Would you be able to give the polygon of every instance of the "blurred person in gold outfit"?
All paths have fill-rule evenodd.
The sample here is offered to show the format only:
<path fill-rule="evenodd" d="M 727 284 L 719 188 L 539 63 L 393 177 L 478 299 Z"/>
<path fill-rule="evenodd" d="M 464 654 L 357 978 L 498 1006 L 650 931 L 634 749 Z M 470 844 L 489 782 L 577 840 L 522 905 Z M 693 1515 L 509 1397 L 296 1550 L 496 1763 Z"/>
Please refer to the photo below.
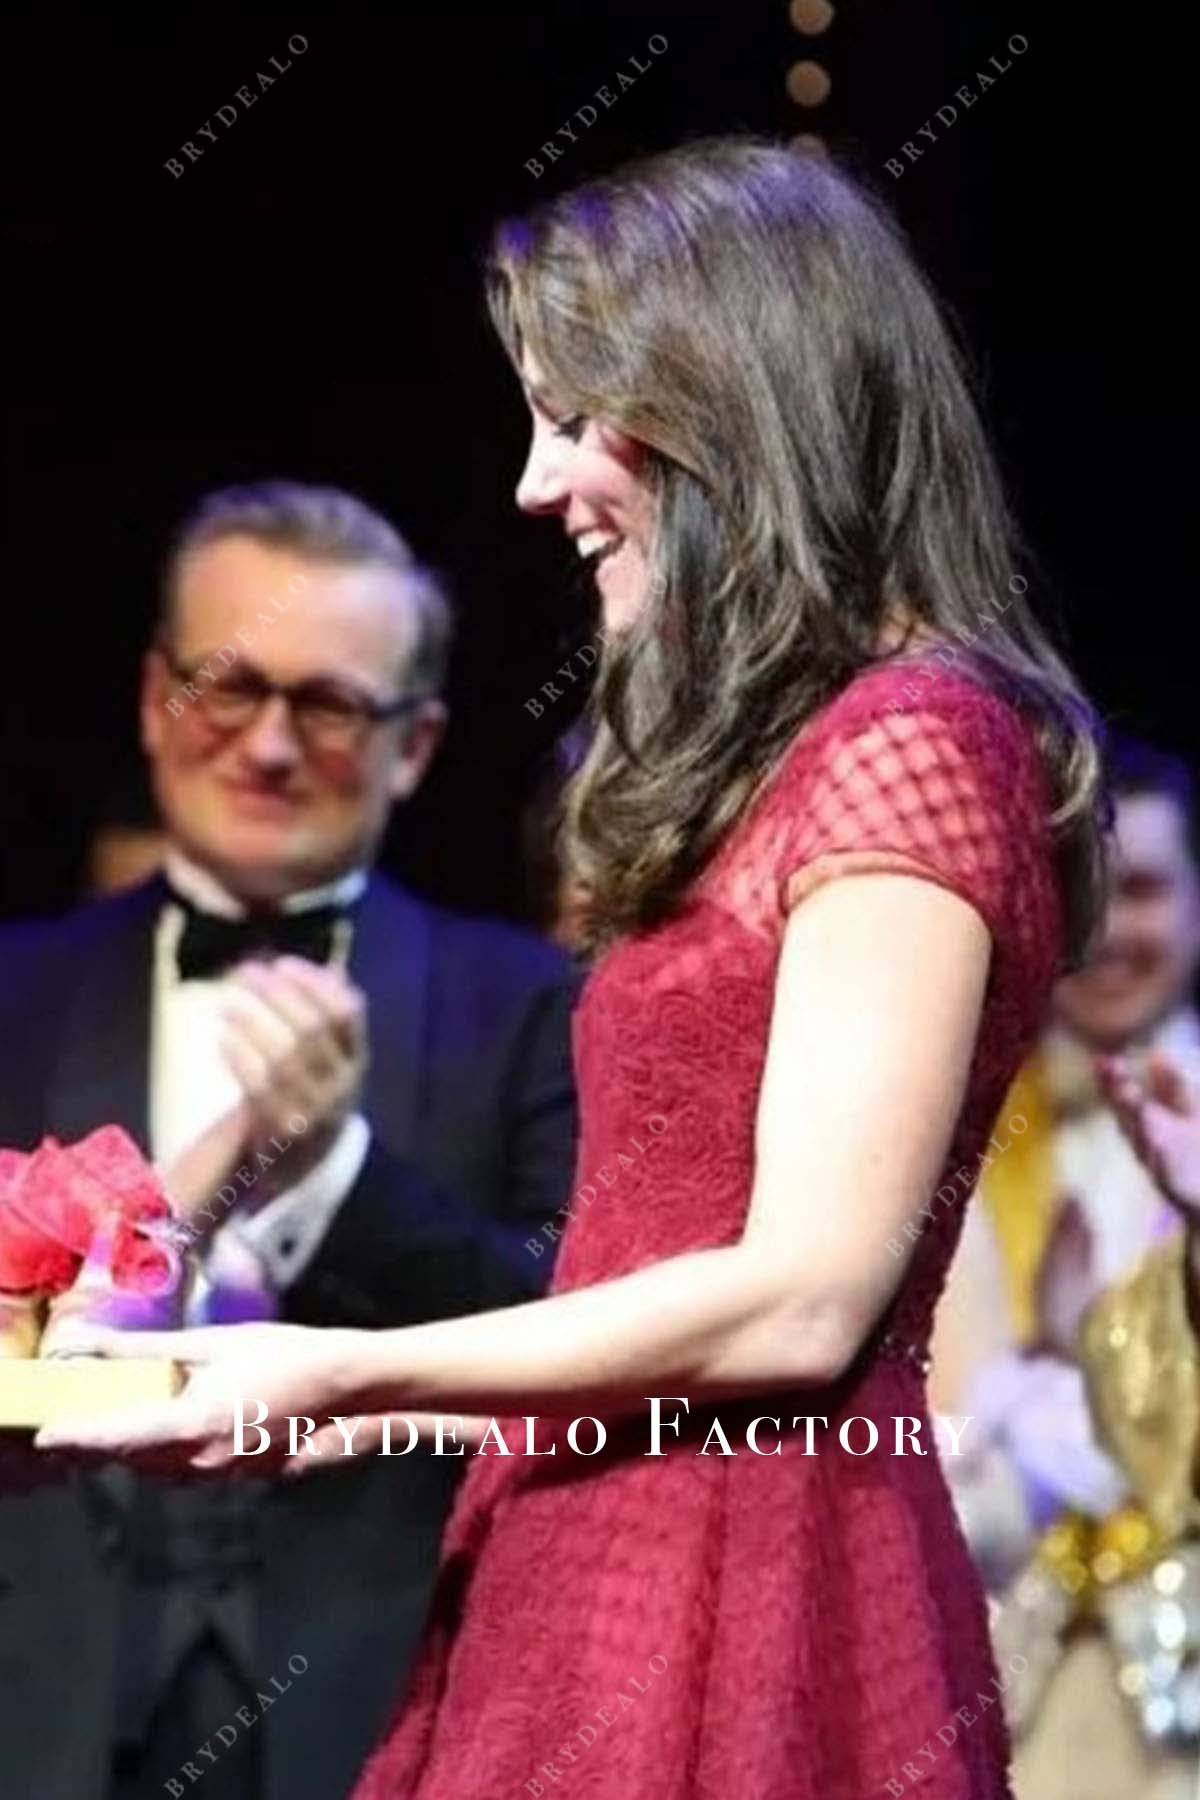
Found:
<path fill-rule="evenodd" d="M 1015 1084 L 1000 1118 L 1012 1126 L 981 1182 L 983 1205 L 971 1213 L 943 1306 L 934 1351 L 934 1407 L 972 1417 L 958 1465 L 947 1464 L 964 1527 L 993 1595 L 993 1630 L 1002 1659 L 1020 1654 L 1029 1665 L 1009 1695 L 1019 1800 L 1195 1800 L 1200 1732 L 1200 1570 L 1185 1539 L 1196 1526 L 1191 1481 L 1195 1443 L 1196 1350 L 1185 1303 L 1187 1256 L 1173 1197 L 1132 1121 L 1145 1115 L 1162 1124 L 1167 1069 L 1177 1098 L 1200 1073 L 1200 1026 L 1190 998 L 1200 952 L 1200 873 L 1190 772 L 1173 757 L 1127 742 L 1114 752 L 1114 884 L 1104 932 L 1090 965 L 1059 984 L 1052 1024 Z"/>
<path fill-rule="evenodd" d="M 1130 1144 L 1182 1221 L 1182 1229 L 1146 1255 L 1131 1277 L 1094 1300 L 1083 1317 L 1079 1345 L 1098 1433 L 1128 1474 L 1135 1490 L 1165 1538 L 1200 1535 L 1200 1091 L 1182 1068 L 1158 1054 L 1141 1077 L 1121 1058 L 1106 1059 L 1100 1069 L 1101 1084 Z"/>

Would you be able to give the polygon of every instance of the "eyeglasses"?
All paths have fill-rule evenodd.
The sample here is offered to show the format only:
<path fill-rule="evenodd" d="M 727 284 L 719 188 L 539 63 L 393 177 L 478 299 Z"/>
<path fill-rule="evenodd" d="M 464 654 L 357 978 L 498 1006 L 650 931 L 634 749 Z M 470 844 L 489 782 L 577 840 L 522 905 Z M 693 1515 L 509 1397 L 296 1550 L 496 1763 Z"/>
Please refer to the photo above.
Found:
<path fill-rule="evenodd" d="M 237 667 L 213 677 L 207 662 L 188 665 L 178 662 L 169 650 L 160 644 L 157 648 L 185 693 L 175 699 L 194 708 L 214 730 L 233 735 L 253 724 L 271 697 L 284 699 L 295 728 L 306 747 L 316 750 L 360 750 L 374 726 L 412 711 L 429 696 L 413 694 L 382 702 L 328 679 L 319 678 L 290 684 L 273 682 L 253 667 Z"/>

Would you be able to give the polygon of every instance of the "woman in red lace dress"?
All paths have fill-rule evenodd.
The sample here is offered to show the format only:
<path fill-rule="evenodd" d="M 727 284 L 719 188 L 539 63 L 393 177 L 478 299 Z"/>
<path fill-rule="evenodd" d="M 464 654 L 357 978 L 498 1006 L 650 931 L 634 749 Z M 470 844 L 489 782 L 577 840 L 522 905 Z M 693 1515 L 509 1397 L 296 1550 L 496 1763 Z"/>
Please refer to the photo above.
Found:
<path fill-rule="evenodd" d="M 996 1800 L 1007 1794 L 1005 1730 L 980 1593 L 933 1450 L 923 1377 L 932 1313 L 1003 1095 L 1040 1022 L 1054 976 L 1085 941 L 1099 886 L 1096 752 L 1089 712 L 1026 608 L 1009 525 L 989 454 L 944 326 L 893 225 L 831 165 L 749 140 L 701 142 L 627 168 L 500 230 L 490 268 L 490 305 L 532 410 L 532 444 L 518 503 L 559 522 L 594 572 L 605 617 L 592 746 L 572 785 L 565 840 L 595 959 L 574 1027 L 583 1126 L 575 1190 L 531 1256 L 562 1235 L 551 1296 L 508 1311 L 372 1335 L 251 1326 L 176 1340 L 194 1370 L 185 1396 L 155 1416 L 72 1435 L 124 1451 L 174 1442 L 199 1466 L 230 1461 L 230 1389 L 266 1401 L 271 1415 L 429 1411 L 501 1416 L 508 1457 L 486 1440 L 459 1493 L 422 1656 L 354 1800 L 485 1800 L 559 1793 L 574 1800 L 878 1800 L 917 1789 L 932 1800 Z M 649 1396 L 662 1397 L 661 1455 L 650 1455 Z M 606 1445 L 585 1425 L 566 1442 L 567 1420 L 603 1417 Z M 519 1414 L 540 1417 L 530 1456 Z"/>

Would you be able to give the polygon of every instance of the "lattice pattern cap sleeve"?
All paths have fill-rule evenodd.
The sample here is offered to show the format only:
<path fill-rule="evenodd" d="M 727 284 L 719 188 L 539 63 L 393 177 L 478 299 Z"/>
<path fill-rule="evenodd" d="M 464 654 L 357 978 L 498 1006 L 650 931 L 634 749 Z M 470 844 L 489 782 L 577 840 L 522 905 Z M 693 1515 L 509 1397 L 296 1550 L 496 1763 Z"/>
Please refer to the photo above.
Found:
<path fill-rule="evenodd" d="M 1030 728 L 1005 700 L 967 679 L 944 680 L 914 703 L 901 698 L 902 676 L 884 669 L 859 679 L 820 716 L 789 752 L 771 800 L 777 815 L 777 893 L 785 914 L 824 881 L 841 874 L 883 871 L 913 874 L 937 882 L 972 904 L 999 943 L 1008 938 L 1023 906 L 1023 882 L 1042 889 L 1047 841 L 1045 782 Z"/>

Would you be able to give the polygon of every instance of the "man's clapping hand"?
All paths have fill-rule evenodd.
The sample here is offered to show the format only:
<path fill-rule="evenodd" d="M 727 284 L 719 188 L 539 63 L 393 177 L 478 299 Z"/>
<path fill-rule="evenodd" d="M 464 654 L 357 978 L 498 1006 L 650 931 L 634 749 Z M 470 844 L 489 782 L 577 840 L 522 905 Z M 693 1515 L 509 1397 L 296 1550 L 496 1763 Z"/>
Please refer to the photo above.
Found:
<path fill-rule="evenodd" d="M 339 969 L 320 967 L 296 956 L 242 965 L 230 975 L 224 1014 L 223 1052 L 242 1090 L 242 1099 L 162 1171 L 164 1181 L 181 1216 L 203 1240 L 229 1212 L 221 1190 L 233 1187 L 239 1204 L 255 1208 L 296 1183 L 325 1156 L 360 1099 L 367 1062 L 366 1002 L 360 990 Z"/>
<path fill-rule="evenodd" d="M 229 1065 L 243 1088 L 249 1116 L 249 1148 L 253 1150 L 283 1136 L 314 1135 L 327 1148 L 359 1101 L 367 1060 L 365 999 L 343 972 L 294 957 L 282 957 L 269 963 L 245 963 L 233 972 L 224 1011 L 226 1031 L 223 1047 Z"/>
<path fill-rule="evenodd" d="M 1166 1197 L 1194 1229 L 1200 1229 L 1200 1103 L 1183 1072 L 1167 1057 L 1159 1053 L 1152 1054 L 1144 1080 L 1136 1075 L 1126 1060 L 1117 1056 L 1096 1059 L 1101 1087 L 1132 1147 Z"/>
<path fill-rule="evenodd" d="M 1096 1059 L 1100 1084 L 1130 1144 L 1163 1193 L 1185 1222 L 1185 1289 L 1194 1331 L 1200 1336 L 1200 1100 L 1184 1072 L 1169 1058 L 1157 1052 L 1151 1056 L 1145 1078 L 1140 1080 L 1125 1060 L 1116 1056 Z"/>

